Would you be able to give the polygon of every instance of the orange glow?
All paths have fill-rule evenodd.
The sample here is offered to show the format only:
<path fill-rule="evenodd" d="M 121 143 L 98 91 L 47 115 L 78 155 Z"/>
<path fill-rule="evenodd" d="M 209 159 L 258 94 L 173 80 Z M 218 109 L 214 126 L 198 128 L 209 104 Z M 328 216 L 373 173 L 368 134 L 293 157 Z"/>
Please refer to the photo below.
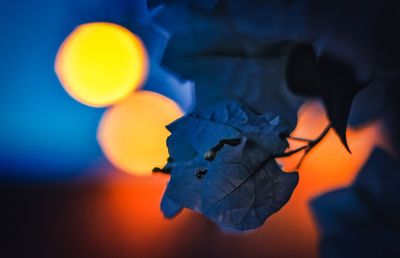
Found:
<path fill-rule="evenodd" d="M 148 60 L 146 50 L 141 40 L 126 29 L 118 25 L 109 23 L 97 22 L 99 23 L 90 23 L 79 26 L 66 38 L 59 50 L 56 58 L 55 69 L 59 79 L 67 92 L 75 99 L 84 104 L 95 107 L 101 107 L 111 105 L 125 97 L 134 90 L 140 87 L 147 76 L 148 68 Z"/>
<path fill-rule="evenodd" d="M 375 122 L 361 128 L 349 130 L 348 140 L 353 154 L 348 154 L 334 133 L 330 132 L 324 141 L 311 152 L 300 169 L 300 181 L 290 201 L 277 213 L 270 217 L 262 227 L 254 231 L 242 234 L 225 234 L 220 232 L 215 224 L 204 217 L 187 210 L 172 220 L 164 219 L 159 209 L 159 204 L 169 178 L 163 174 L 150 177 L 133 177 L 126 174 L 113 173 L 105 181 L 105 193 L 96 201 L 84 202 L 88 214 L 96 214 L 96 216 L 85 216 L 84 227 L 89 227 L 92 235 L 84 238 L 93 240 L 93 250 L 101 250 L 97 253 L 114 255 L 116 251 L 125 253 L 127 257 L 188 257 L 201 256 L 224 257 L 318 257 L 317 248 L 317 229 L 309 208 L 309 201 L 314 197 L 335 188 L 343 187 L 350 183 L 367 158 L 376 142 L 379 142 L 379 123 Z M 315 138 L 328 123 L 322 106 L 317 102 L 305 103 L 299 113 L 299 122 L 293 135 L 306 138 Z M 281 160 L 289 171 L 297 164 L 299 156 Z M 302 143 L 291 141 L 291 150 Z"/>
<path fill-rule="evenodd" d="M 165 143 L 169 133 L 165 127 L 169 123 L 182 116 L 182 112 L 176 104 L 171 100 L 161 95 L 148 91 L 140 91 L 133 94 L 115 106 L 106 111 L 100 123 L 98 130 L 98 140 L 103 151 L 110 162 L 118 168 L 129 173 L 140 175 L 150 175 L 153 167 L 157 166 L 161 167 L 165 164 L 168 157 L 168 151 Z"/>
<path fill-rule="evenodd" d="M 357 174 L 368 158 L 374 147 L 380 143 L 381 139 L 381 135 L 379 122 L 374 122 L 356 129 L 349 128 L 347 131 L 347 138 L 352 154 L 348 153 L 332 129 L 326 136 L 307 156 L 299 169 L 300 178 L 298 186 L 295 190 L 291 199 L 278 215 L 269 221 L 270 225 L 276 223 L 275 227 L 291 227 L 291 234 L 297 236 L 297 241 L 302 242 L 303 248 L 314 250 L 312 256 L 317 257 L 317 249 L 316 251 L 318 235 L 317 228 L 309 207 L 310 200 L 322 194 L 332 190 L 347 186 L 352 182 Z M 303 138 L 313 139 L 317 137 L 328 123 L 327 117 L 323 107 L 319 102 L 308 102 L 302 106 L 299 112 L 299 118 L 297 126 L 292 135 Z M 283 165 L 283 169 L 287 171 L 295 170 L 297 164 L 303 153 L 299 153 L 290 157 L 281 159 L 278 162 Z M 290 149 L 294 149 L 305 144 L 301 142 L 290 140 Z M 289 238 L 284 238 L 286 245 L 290 245 L 293 239 Z"/>
<path fill-rule="evenodd" d="M 75 209 L 80 216 L 81 233 L 73 238 L 80 238 L 76 245 L 89 246 L 92 255 L 79 255 L 86 257 L 180 257 L 172 254 L 180 249 L 179 232 L 185 237 L 191 233 L 189 228 L 192 224 L 187 210 L 173 220 L 165 219 L 159 208 L 160 201 L 168 180 L 167 176 L 158 174 L 152 177 L 144 177 L 132 176 L 112 170 L 95 191 L 90 191 L 89 198 L 83 195 L 84 201 L 78 197 L 79 206 Z"/>
<path fill-rule="evenodd" d="M 322 190 L 327 191 L 350 183 L 356 174 L 368 158 L 372 150 L 379 140 L 379 128 L 376 122 L 358 129 L 349 128 L 347 131 L 347 137 L 352 154 L 348 153 L 341 143 L 332 128 L 323 141 L 314 148 L 305 158 L 299 170 L 300 176 L 306 178 L 312 175 L 313 181 L 309 183 L 314 186 L 308 188 L 307 192 L 312 195 L 319 194 Z M 328 123 L 328 120 L 321 104 L 317 102 L 308 102 L 300 110 L 298 124 L 292 135 L 303 138 L 312 139 L 317 137 Z M 299 160 L 303 153 L 299 153 L 289 158 L 280 159 L 281 164 L 283 164 L 285 170 L 294 170 Z M 305 144 L 294 140 L 289 140 L 290 144 L 290 149 L 294 149 Z"/>

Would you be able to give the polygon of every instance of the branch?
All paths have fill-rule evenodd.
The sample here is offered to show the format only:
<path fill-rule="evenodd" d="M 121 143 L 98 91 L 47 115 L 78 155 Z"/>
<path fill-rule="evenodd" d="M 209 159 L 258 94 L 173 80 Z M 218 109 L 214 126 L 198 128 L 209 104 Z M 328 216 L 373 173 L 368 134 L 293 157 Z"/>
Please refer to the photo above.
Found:
<path fill-rule="evenodd" d="M 321 142 L 332 127 L 332 125 L 328 124 L 322 132 L 316 139 L 312 140 L 308 140 L 306 139 L 289 136 L 286 138 L 290 138 L 296 140 L 309 142 L 305 145 L 294 150 L 280 154 L 273 156 L 273 158 L 278 158 L 287 157 L 292 155 L 298 152 L 305 150 L 305 152 L 301 159 L 296 167 L 299 168 L 305 157 L 319 142 Z"/>

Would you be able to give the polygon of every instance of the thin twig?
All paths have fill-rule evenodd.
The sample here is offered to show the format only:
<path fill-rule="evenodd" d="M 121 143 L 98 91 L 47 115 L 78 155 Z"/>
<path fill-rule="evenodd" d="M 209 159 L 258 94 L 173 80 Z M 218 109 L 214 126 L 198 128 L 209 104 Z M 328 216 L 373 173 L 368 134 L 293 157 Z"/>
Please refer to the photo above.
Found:
<path fill-rule="evenodd" d="M 313 140 L 308 144 L 297 149 L 277 155 L 271 156 L 259 164 L 259 165 L 254 171 L 250 171 L 251 174 L 244 180 L 236 186 L 227 194 L 223 197 L 215 201 L 214 203 L 217 202 L 221 201 L 223 199 L 231 193 L 240 187 L 259 171 L 260 171 L 262 167 L 273 159 L 276 158 L 287 157 L 300 151 L 305 150 L 307 152 L 310 150 L 320 142 L 326 135 L 329 131 L 331 127 L 331 124 L 328 124 L 326 128 L 324 130 L 317 138 Z"/>
<path fill-rule="evenodd" d="M 286 152 L 272 156 L 272 158 L 281 158 L 290 156 L 296 153 L 309 148 L 309 145 L 304 145 L 304 146 L 297 148 L 297 149 Z"/>
<path fill-rule="evenodd" d="M 287 138 L 298 141 L 305 142 L 310 142 L 313 140 L 298 137 L 292 136 L 288 135 L 290 136 L 285 137 Z"/>
<path fill-rule="evenodd" d="M 275 155 L 274 158 L 288 157 L 300 151 L 305 150 L 305 153 L 304 153 L 296 167 L 298 169 L 302 163 L 308 153 L 324 138 L 331 128 L 331 124 L 328 124 L 323 131 L 316 139 L 312 140 L 307 140 L 302 138 L 292 137 L 289 136 L 288 138 L 292 138 L 292 139 L 296 138 L 295 140 L 307 141 L 309 143 L 308 144 L 291 151 L 283 153 L 284 154 Z"/>

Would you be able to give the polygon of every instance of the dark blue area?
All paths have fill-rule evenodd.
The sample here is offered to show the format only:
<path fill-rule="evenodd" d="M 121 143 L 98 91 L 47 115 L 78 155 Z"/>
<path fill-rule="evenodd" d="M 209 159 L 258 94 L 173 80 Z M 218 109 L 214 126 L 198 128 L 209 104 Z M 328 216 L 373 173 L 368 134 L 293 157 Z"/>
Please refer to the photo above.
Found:
<path fill-rule="evenodd" d="M 101 152 L 96 141 L 96 130 L 99 119 L 103 110 L 90 108 L 78 103 L 66 94 L 62 88 L 54 72 L 54 60 L 59 46 L 71 29 L 80 22 L 80 19 L 69 16 L 64 7 L 70 5 L 68 1 L 45 1 L 39 5 L 36 1 L 2 1 L 0 9 L 2 39 L 0 47 L 2 59 L 1 67 L 0 110 L 1 115 L 0 140 L 1 177 L 21 177 L 34 178 L 71 176 L 77 174 L 95 160 L 101 158 Z"/>
<path fill-rule="evenodd" d="M 315 199 L 312 203 L 312 207 L 321 231 L 320 248 L 321 257 L 327 258 L 346 257 L 400 257 L 400 225 L 399 221 L 400 211 L 399 196 L 400 198 L 400 188 L 397 186 L 400 179 L 400 163 L 394 159 L 382 150 L 376 149 L 357 177 L 352 186 L 329 193 Z"/>
<path fill-rule="evenodd" d="M 70 177 L 83 174 L 96 162 L 104 159 L 96 139 L 97 126 L 104 109 L 97 109 L 85 106 L 72 99 L 62 88 L 54 72 L 54 63 L 57 50 L 64 39 L 77 26 L 83 23 L 98 21 L 114 22 L 125 26 L 143 38 L 151 58 L 151 73 L 144 89 L 161 93 L 177 101 L 186 112 L 192 106 L 192 84 L 183 84 L 158 67 L 157 63 L 162 53 L 167 37 L 166 33 L 162 33 L 149 23 L 150 18 L 145 1 L 133 1 L 121 0 L 117 1 L 87 0 L 83 1 L 73 0 L 41 1 L 17 0 L 15 1 L 1 1 L 0 6 L 0 22 L 2 38 L 0 42 L 0 49 L 2 60 L 0 67 L 1 78 L 0 99 L 0 177 L 34 179 Z"/>
<path fill-rule="evenodd" d="M 151 74 L 144 88 L 161 93 L 177 101 L 186 112 L 193 107 L 193 84 L 170 75 L 158 65 L 170 35 L 185 28 L 194 17 L 181 16 L 158 18 L 159 26 L 149 21 L 161 11 L 158 5 L 165 2 L 170 3 L 175 1 L 152 1 L 152 10 L 148 11 L 145 1 L 65 0 L 37 2 L 28 0 L 0 2 L 0 24 L 3 37 L 0 43 L 2 62 L 0 69 L 1 73 L 0 104 L 1 121 L 0 134 L 0 157 L 2 176 L 47 177 L 71 175 L 88 167 L 90 163 L 102 157 L 95 136 L 98 121 L 103 110 L 86 107 L 78 103 L 67 95 L 60 85 L 53 71 L 54 59 L 58 48 L 67 35 L 79 24 L 95 21 L 105 21 L 118 23 L 127 27 L 142 37 L 151 56 Z M 199 11 L 215 9 L 219 13 L 229 13 L 230 26 L 236 30 L 268 39 L 285 38 L 302 38 L 312 40 L 320 51 L 325 48 L 329 48 L 339 55 L 363 66 L 366 70 L 377 67 L 386 71 L 378 73 L 377 80 L 370 90 L 363 91 L 356 99 L 350 117 L 351 124 L 361 124 L 384 114 L 394 142 L 398 142 L 395 133 L 398 127 L 396 116 L 391 110 L 398 109 L 396 100 L 386 101 L 398 92 L 394 90 L 381 92 L 387 83 L 387 68 L 394 75 L 398 66 L 395 61 L 400 55 L 398 49 L 399 38 L 395 30 L 397 5 L 383 1 L 357 1 L 350 3 L 346 1 L 339 1 L 334 4 L 323 4 L 318 1 L 235 1 L 225 6 L 222 1 L 209 0 L 199 4 L 195 1 L 176 1 L 195 6 Z M 196 90 L 205 97 L 201 100 L 211 99 L 222 92 L 217 88 L 200 88 Z M 244 79 L 252 74 L 243 73 Z M 160 25 L 165 26 L 165 31 L 159 29 Z"/>

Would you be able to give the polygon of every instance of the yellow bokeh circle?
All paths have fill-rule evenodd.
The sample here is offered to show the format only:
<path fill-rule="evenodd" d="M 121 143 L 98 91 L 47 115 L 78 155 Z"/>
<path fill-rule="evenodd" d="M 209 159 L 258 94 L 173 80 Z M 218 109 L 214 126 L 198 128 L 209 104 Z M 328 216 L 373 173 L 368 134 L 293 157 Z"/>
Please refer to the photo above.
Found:
<path fill-rule="evenodd" d="M 182 112 L 175 102 L 163 96 L 153 92 L 147 91 L 140 91 L 134 93 L 116 105 L 106 111 L 101 120 L 98 130 L 98 140 L 105 155 L 112 164 L 118 168 L 129 173 L 140 175 L 150 175 L 153 167 L 163 167 L 168 157 L 168 151 L 166 145 L 166 140 L 169 134 L 165 126 L 181 116 Z"/>
<path fill-rule="evenodd" d="M 55 67 L 57 75 L 65 89 L 71 96 L 80 102 L 93 107 L 101 107 L 110 105 L 120 100 L 142 85 L 147 76 L 148 70 L 148 57 L 145 47 L 140 39 L 125 28 L 115 24 L 102 22 L 90 23 L 79 26 L 66 38 L 59 50 L 56 59 Z"/>

